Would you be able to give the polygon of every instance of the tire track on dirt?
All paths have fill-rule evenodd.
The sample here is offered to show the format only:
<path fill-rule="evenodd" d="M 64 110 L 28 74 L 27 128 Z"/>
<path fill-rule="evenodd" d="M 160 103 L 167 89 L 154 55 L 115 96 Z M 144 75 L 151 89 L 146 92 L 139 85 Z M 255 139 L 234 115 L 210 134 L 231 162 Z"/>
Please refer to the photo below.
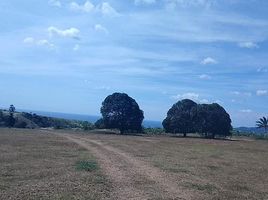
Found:
<path fill-rule="evenodd" d="M 118 149 L 105 144 L 99 141 L 90 139 L 83 136 L 74 135 L 70 134 L 63 134 L 53 133 L 59 136 L 62 136 L 71 141 L 90 151 L 95 155 L 99 162 L 101 167 L 105 173 L 111 180 L 113 184 L 114 192 L 114 199 L 124 200 L 127 199 L 139 200 L 150 199 L 171 199 L 175 200 L 180 199 L 191 199 L 190 195 L 183 192 L 183 189 L 178 187 L 178 185 L 170 180 L 169 179 L 164 172 L 159 169 L 154 167 L 143 161 L 139 160 L 131 155 L 122 151 Z"/>

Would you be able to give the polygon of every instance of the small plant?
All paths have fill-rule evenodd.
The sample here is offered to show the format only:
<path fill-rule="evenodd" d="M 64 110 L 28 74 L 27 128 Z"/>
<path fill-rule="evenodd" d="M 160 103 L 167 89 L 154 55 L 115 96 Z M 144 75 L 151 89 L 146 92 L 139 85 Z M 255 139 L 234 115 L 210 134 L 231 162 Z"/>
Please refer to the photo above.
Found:
<path fill-rule="evenodd" d="M 89 171 L 89 172 L 97 170 L 99 167 L 97 163 L 98 162 L 92 161 L 83 161 L 85 160 L 76 162 L 76 169 L 80 171 Z"/>

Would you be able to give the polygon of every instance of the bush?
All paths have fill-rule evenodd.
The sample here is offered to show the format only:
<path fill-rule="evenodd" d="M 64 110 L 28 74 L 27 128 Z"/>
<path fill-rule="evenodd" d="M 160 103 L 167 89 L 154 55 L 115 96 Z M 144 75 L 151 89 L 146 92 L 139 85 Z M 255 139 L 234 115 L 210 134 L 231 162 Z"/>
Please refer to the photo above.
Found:
<path fill-rule="evenodd" d="M 19 128 L 26 128 L 27 127 L 27 123 L 23 121 L 22 121 L 15 123 L 14 127 Z"/>

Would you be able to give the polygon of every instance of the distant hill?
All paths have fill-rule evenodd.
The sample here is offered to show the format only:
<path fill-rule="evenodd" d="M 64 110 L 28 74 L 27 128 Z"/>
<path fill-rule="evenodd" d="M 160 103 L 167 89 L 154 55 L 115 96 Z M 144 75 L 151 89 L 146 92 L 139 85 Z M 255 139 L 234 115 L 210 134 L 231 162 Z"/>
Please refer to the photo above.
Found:
<path fill-rule="evenodd" d="M 87 121 L 93 123 L 95 123 L 99 118 L 100 120 L 101 116 L 89 115 L 76 114 L 64 113 L 53 112 L 39 111 L 31 111 L 27 110 L 27 113 L 28 112 L 34 113 L 40 115 L 49 117 L 65 119 L 72 120 Z M 144 127 L 149 128 L 162 128 L 162 122 L 158 121 L 146 120 L 144 120 L 143 125 Z M 26 110 L 20 110 L 22 111 L 26 111 Z"/>
<path fill-rule="evenodd" d="M 31 111 L 29 112 L 44 116 L 49 117 L 65 119 L 72 120 L 87 121 L 93 123 L 95 123 L 99 118 L 100 120 L 100 116 L 89 115 L 75 114 L 62 113 L 54 112 L 38 111 Z"/>
<path fill-rule="evenodd" d="M 31 128 L 29 129 L 38 128 L 55 128 L 59 129 L 72 128 L 81 128 L 86 130 L 91 129 L 93 128 L 93 124 L 84 120 L 67 119 L 62 117 L 57 117 L 54 115 L 45 115 L 45 113 L 37 112 L 25 112 L 17 112 L 17 111 L 13 114 L 14 124 L 15 125 L 11 125 L 12 127 L 19 128 Z M 10 122 L 9 113 L 7 110 L 1 110 L 0 108 L 0 127 L 6 127 L 10 126 Z"/>
<path fill-rule="evenodd" d="M 237 127 L 239 128 L 234 128 L 235 131 L 238 131 L 242 133 L 248 133 L 259 134 L 263 134 L 265 132 L 264 129 L 262 129 L 255 127 Z"/>

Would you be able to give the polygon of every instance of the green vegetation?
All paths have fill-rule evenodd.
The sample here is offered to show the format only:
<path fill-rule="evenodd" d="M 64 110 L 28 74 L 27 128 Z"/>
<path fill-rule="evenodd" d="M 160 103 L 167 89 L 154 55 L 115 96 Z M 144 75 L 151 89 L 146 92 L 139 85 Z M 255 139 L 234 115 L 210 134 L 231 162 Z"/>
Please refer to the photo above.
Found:
<path fill-rule="evenodd" d="M 168 112 L 167 115 L 162 124 L 166 132 L 171 133 L 182 133 L 186 138 L 187 133 L 198 133 L 207 137 L 211 138 L 215 138 L 216 135 L 221 136 L 230 136 L 232 128 L 231 124 L 231 120 L 229 115 L 222 106 L 216 103 L 210 104 L 197 104 L 191 100 L 187 99 L 179 101 L 175 104 L 172 107 Z"/>
<path fill-rule="evenodd" d="M 253 139 L 264 140 L 268 140 L 268 135 L 266 134 L 259 134 L 252 132 L 251 133 L 245 132 L 233 131 L 232 135 L 234 136 L 241 137 L 249 137 Z"/>
<path fill-rule="evenodd" d="M 135 100 L 124 93 L 115 93 L 106 97 L 102 104 L 101 111 L 101 112 L 103 119 L 103 123 L 106 129 L 107 128 L 115 128 L 119 129 L 121 134 L 125 133 L 127 131 L 141 132 L 142 130 L 142 122 L 144 118 L 143 112 L 144 111 L 140 110 L 139 106 Z"/>
<path fill-rule="evenodd" d="M 76 162 L 76 169 L 78 170 L 91 171 L 89 172 L 99 169 L 99 167 L 96 161 L 87 161 L 84 160 Z"/>
<path fill-rule="evenodd" d="M 162 128 L 144 128 L 143 131 L 143 133 L 150 135 L 160 135 L 165 133 L 165 130 Z"/>
<path fill-rule="evenodd" d="M 266 134 L 268 127 L 268 117 L 266 118 L 267 117 L 263 117 L 261 118 L 257 121 L 256 122 L 257 127 L 260 128 L 264 128 Z"/>
<path fill-rule="evenodd" d="M 25 128 L 33 129 L 38 128 L 44 128 L 65 129 L 69 129 L 73 128 L 85 130 L 91 130 L 95 128 L 93 124 L 89 122 L 85 121 L 73 120 L 69 120 L 56 118 L 43 116 L 38 115 L 34 113 L 20 112 L 16 112 L 15 110 L 15 106 L 11 105 L 9 110 L 0 110 L 0 127 L 4 127 Z"/>

